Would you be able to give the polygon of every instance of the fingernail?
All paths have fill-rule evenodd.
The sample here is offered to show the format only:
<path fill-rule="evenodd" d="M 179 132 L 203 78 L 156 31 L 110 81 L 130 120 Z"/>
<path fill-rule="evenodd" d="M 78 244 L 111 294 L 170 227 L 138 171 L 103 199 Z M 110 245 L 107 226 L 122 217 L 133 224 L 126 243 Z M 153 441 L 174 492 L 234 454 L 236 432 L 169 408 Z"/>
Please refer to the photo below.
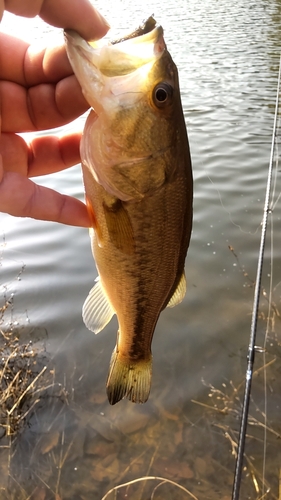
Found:
<path fill-rule="evenodd" d="M 103 15 L 99 12 L 97 12 L 98 15 L 101 21 L 108 29 L 107 32 L 111 27 L 110 25 Z"/>
<path fill-rule="evenodd" d="M 87 38 L 88 42 L 93 41 L 93 42 L 98 40 L 105 36 L 109 29 L 110 29 L 110 25 L 109 24 L 102 14 L 96 10 L 95 12 L 96 16 L 96 21 L 95 25 L 99 24 L 99 27 L 95 29 L 95 33 L 93 37 L 93 33 L 90 38 Z M 93 31 L 93 27 L 91 25 L 91 31 Z"/>

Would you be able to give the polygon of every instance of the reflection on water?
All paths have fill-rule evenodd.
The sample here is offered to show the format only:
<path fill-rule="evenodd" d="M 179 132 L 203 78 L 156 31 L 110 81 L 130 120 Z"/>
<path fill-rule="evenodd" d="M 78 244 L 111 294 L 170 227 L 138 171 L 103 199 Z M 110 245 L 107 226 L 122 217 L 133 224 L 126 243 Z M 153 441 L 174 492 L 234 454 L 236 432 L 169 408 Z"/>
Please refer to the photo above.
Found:
<path fill-rule="evenodd" d="M 34 350 L 33 380 L 46 367 L 27 394 L 31 398 L 17 405 L 22 424 L 18 436 L 3 436 L 0 442 L 0 497 L 20 499 L 100 499 L 114 486 L 145 476 L 158 476 L 174 481 L 192 493 L 194 497 L 170 483 L 160 484 L 161 480 L 134 483 L 108 494 L 107 499 L 229 499 L 231 495 L 239 413 L 243 388 L 257 258 L 272 131 L 280 47 L 280 1 L 262 1 L 196 0 L 174 2 L 144 1 L 135 6 L 127 0 L 95 3 L 115 28 L 113 35 L 136 26 L 152 12 L 163 25 L 168 46 L 179 69 L 183 104 L 189 135 L 195 180 L 194 229 L 187 261 L 188 292 L 182 305 L 161 314 L 153 342 L 154 370 L 150 400 L 140 407 L 125 400 L 110 408 L 105 395 L 105 384 L 110 356 L 115 342 L 117 325 L 115 320 L 98 337 L 87 331 L 81 320 L 81 307 L 96 277 L 87 231 L 44 222 L 14 219 L 1 214 L 0 287 L 3 308 L 13 293 L 12 303 L 3 312 L 2 329 L 15 332 L 24 346 L 32 339 Z M 266 384 L 268 397 L 267 446 L 264 498 L 278 498 L 280 418 L 280 291 L 281 271 L 278 250 L 281 244 L 279 226 L 281 205 L 278 201 L 270 220 L 263 283 L 263 293 L 257 343 L 262 346 L 268 308 L 270 276 L 273 272 L 273 307 L 270 314 L 269 333 L 266 356 L 257 355 L 244 472 L 241 498 L 261 499 L 263 493 L 264 391 L 263 364 L 268 363 Z M 46 185 L 82 199 L 83 193 L 80 170 L 79 165 L 65 172 L 36 180 Z M 29 20 L 25 35 L 46 43 L 58 32 Z M 2 357 L 1 378 L 5 372 L 5 364 L 15 345 L 11 344 Z M 274 263 L 271 267 L 270 232 L 273 231 Z M 14 21 L 7 17 L 2 25 L 9 31 Z M 21 19 L 17 26 L 19 34 L 26 25 Z M 75 127 L 83 127 L 83 118 L 76 122 Z M 280 192 L 277 181 L 274 201 Z M 34 339 L 32 332 L 40 333 Z"/>

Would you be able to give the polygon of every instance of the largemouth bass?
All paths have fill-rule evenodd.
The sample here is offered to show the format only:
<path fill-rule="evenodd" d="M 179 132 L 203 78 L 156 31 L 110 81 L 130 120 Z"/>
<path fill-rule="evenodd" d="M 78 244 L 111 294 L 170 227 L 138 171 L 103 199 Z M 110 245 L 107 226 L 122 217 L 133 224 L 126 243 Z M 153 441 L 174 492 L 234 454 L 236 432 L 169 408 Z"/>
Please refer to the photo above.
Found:
<path fill-rule="evenodd" d="M 83 319 L 88 328 L 96 333 L 102 330 L 116 313 L 119 325 L 116 347 L 112 355 L 107 383 L 107 393 L 110 404 L 115 404 L 124 397 L 139 404 L 145 402 L 150 394 L 152 367 L 151 343 L 158 318 L 164 308 L 174 306 L 181 302 L 186 292 L 184 267 L 192 226 L 192 173 L 189 146 L 181 102 L 177 69 L 165 45 L 162 27 L 151 17 L 141 27 L 123 39 L 105 45 L 100 42 L 87 42 L 74 31 L 66 31 L 65 35 L 68 57 L 86 98 L 92 109 L 86 122 L 81 143 L 81 156 L 86 199 L 92 222 L 91 238 L 93 255 L 99 275 L 85 302 L 83 309 Z"/>

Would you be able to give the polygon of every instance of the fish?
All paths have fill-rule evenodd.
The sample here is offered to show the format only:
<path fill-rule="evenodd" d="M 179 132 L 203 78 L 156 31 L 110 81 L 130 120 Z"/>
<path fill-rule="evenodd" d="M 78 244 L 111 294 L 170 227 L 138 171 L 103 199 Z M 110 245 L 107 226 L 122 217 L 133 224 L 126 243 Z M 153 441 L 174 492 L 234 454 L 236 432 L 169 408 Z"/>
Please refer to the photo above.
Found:
<path fill-rule="evenodd" d="M 193 182 L 190 149 L 182 106 L 177 68 L 166 46 L 161 25 L 152 16 L 132 33 L 112 42 L 88 42 L 73 30 L 65 30 L 66 50 L 75 75 L 91 108 L 83 131 L 80 148 L 86 201 L 91 220 L 90 236 L 98 277 L 84 304 L 82 313 L 84 322 L 88 329 L 96 333 L 104 329 L 115 313 L 118 320 L 117 342 L 111 358 L 106 388 L 109 403 L 113 405 L 125 398 L 135 403 L 146 403 L 150 393 L 152 373 L 152 339 L 160 313 L 167 307 L 177 306 L 183 299 L 186 292 L 185 263 L 192 227 Z"/>

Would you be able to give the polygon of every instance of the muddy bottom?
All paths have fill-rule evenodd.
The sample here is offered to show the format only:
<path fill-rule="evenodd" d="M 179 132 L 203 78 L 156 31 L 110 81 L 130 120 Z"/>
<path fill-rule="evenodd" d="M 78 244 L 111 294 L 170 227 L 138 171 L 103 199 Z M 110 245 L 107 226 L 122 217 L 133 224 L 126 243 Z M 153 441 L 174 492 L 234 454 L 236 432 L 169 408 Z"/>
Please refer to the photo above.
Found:
<path fill-rule="evenodd" d="M 65 500 L 105 499 L 110 500 L 152 500 L 169 499 L 227 500 L 231 498 L 241 405 L 244 388 L 243 375 L 237 373 L 239 380 L 223 381 L 220 387 L 214 387 L 206 380 L 202 381 L 201 399 L 187 401 L 183 389 L 177 389 L 172 378 L 159 390 L 157 399 L 151 399 L 144 405 L 136 405 L 123 401 L 111 409 L 106 398 L 104 384 L 93 387 L 91 374 L 82 361 L 76 360 L 74 373 L 73 358 L 62 351 L 51 357 L 46 348 L 48 333 L 42 329 L 29 327 L 1 330 L 0 346 L 1 358 L 0 499 Z M 255 367 L 241 494 L 242 499 L 279 499 L 280 446 L 281 431 L 280 414 L 281 401 L 280 372 L 281 346 L 276 335 L 272 333 L 268 340 L 266 358 L 258 355 Z M 177 390 L 177 403 L 172 409 L 167 403 L 167 394 Z M 264 442 L 266 442 L 266 467 L 263 475 Z M 11 305 L 7 300 L 2 309 L 2 316 Z M 210 362 L 216 363 L 215 350 L 211 355 Z M 265 386 L 267 395 L 267 408 L 264 407 Z M 269 418 L 265 420 L 265 410 Z M 264 377 L 266 363 L 266 382 Z"/>

